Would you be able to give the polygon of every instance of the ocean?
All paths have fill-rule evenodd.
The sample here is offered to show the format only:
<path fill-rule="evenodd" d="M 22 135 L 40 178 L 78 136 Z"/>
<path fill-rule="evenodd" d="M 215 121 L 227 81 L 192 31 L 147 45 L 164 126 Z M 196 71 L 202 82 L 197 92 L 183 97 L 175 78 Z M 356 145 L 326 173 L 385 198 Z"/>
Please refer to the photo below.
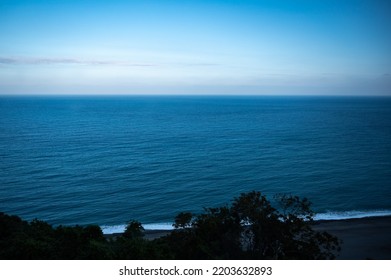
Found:
<path fill-rule="evenodd" d="M 326 97 L 206 96 L 17 96 L 1 96 L 0 101 L 0 211 L 29 220 L 37 218 L 55 225 L 96 224 L 102 226 L 105 232 L 121 231 L 129 220 L 138 220 L 148 228 L 170 228 L 176 214 L 182 211 L 202 212 L 205 207 L 217 207 L 229 203 L 241 193 L 253 190 L 260 191 L 272 201 L 275 194 L 290 194 L 309 198 L 319 219 L 331 219 L 383 215 L 391 215 L 391 97 Z"/>

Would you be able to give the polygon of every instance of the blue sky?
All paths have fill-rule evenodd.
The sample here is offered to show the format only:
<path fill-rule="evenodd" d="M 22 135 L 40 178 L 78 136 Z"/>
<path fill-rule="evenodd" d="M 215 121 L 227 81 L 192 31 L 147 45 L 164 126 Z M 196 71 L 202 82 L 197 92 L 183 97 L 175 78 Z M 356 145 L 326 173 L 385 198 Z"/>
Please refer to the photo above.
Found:
<path fill-rule="evenodd" d="M 82 0 L 78 1 L 0 1 L 0 94 L 297 94 L 356 95 L 391 95 L 391 1 L 384 0 L 312 1 L 306 0 L 212 1 L 167 1 L 163 0 L 103 1 Z"/>

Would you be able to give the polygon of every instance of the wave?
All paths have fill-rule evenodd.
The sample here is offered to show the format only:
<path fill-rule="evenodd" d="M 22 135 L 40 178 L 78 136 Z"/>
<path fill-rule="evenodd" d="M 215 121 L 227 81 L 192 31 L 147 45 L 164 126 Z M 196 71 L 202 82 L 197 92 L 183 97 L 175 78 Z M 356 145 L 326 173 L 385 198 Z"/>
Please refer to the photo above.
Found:
<path fill-rule="evenodd" d="M 342 212 L 331 211 L 323 213 L 317 213 L 314 218 L 314 220 L 339 220 L 352 219 L 372 217 L 391 216 L 391 210 L 383 210 L 363 211 L 353 210 L 351 211 L 340 211 Z M 172 223 L 153 223 L 149 224 L 143 224 L 144 230 L 170 230 L 174 229 Z M 124 233 L 126 226 L 124 223 L 123 225 L 105 226 L 100 226 L 104 234 Z"/>
<path fill-rule="evenodd" d="M 345 211 L 337 212 L 333 211 L 322 213 L 317 213 L 314 218 L 314 220 L 335 220 L 354 219 L 359 218 L 374 217 L 387 216 L 391 216 L 391 210 L 383 210 L 363 211 L 353 210 L 351 211 Z"/>
<path fill-rule="evenodd" d="M 141 225 L 143 226 L 145 230 L 170 230 L 174 229 L 172 223 L 155 223 L 151 224 L 145 224 Z M 101 226 L 101 228 L 104 234 L 122 233 L 125 231 L 126 227 L 125 223 L 124 225 L 105 226 Z"/>

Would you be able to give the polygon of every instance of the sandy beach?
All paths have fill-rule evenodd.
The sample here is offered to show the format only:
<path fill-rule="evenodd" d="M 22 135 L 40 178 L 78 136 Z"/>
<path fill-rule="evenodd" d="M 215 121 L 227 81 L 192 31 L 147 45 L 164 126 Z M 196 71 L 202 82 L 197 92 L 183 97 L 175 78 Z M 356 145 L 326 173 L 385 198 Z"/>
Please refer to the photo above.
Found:
<path fill-rule="evenodd" d="M 314 230 L 325 231 L 336 236 L 342 240 L 341 251 L 337 259 L 344 260 L 365 260 L 369 259 L 378 260 L 391 260 L 391 216 L 387 216 L 383 217 L 377 217 L 361 218 L 341 220 L 324 220 L 314 222 Z M 145 238 L 150 239 L 158 238 L 167 234 L 171 231 L 167 230 L 147 230 L 145 233 Z"/>
<path fill-rule="evenodd" d="M 391 260 L 391 216 L 387 216 L 383 217 L 375 217 L 341 220 L 319 221 L 314 225 L 314 229 L 328 232 L 338 237 L 343 241 L 342 245 L 342 249 L 337 259 L 348 260 L 363 260 L 367 259 L 380 260 Z"/>

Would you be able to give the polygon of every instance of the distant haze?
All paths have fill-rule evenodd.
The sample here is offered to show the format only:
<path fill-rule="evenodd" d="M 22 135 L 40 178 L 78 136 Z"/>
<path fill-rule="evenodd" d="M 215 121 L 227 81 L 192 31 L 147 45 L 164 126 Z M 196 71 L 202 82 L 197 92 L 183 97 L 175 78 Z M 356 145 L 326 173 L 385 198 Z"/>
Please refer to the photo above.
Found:
<path fill-rule="evenodd" d="M 123 1 L 73 1 L 18 1 L 0 0 L 0 94 L 236 94 L 373 95 L 391 95 L 391 0 L 334 0 L 326 1 L 294 0 L 188 1 L 145 0 Z"/>

